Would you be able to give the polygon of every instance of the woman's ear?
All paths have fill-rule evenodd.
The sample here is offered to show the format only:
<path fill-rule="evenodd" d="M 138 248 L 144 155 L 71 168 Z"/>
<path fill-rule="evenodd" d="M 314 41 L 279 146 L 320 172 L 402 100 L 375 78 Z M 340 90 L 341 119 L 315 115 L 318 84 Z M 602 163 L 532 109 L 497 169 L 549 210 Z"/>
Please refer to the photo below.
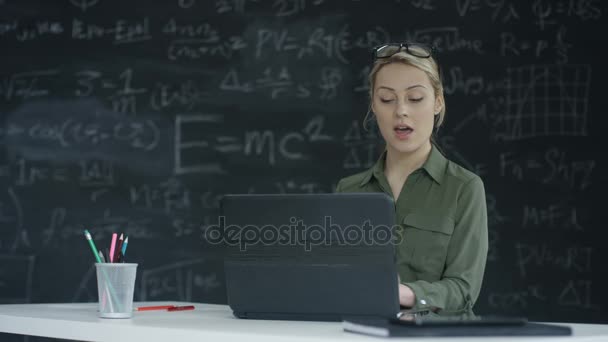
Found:
<path fill-rule="evenodd" d="M 442 95 L 436 97 L 434 111 L 435 115 L 439 115 L 437 114 L 440 113 L 443 108 L 444 101 Z"/>

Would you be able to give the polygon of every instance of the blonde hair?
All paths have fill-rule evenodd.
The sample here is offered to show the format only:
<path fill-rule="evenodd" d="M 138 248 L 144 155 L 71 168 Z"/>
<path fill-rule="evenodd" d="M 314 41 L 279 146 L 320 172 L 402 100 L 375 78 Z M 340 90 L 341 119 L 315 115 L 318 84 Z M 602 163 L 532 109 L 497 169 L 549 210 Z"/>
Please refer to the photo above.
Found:
<path fill-rule="evenodd" d="M 373 114 L 372 107 L 376 76 L 380 69 L 386 65 L 393 63 L 400 63 L 412 66 L 421 70 L 428 76 L 436 98 L 441 98 L 442 102 L 442 107 L 435 119 L 435 131 L 441 126 L 445 118 L 446 108 L 442 81 L 441 80 L 438 65 L 433 57 L 423 58 L 414 56 L 405 51 L 401 51 L 389 57 L 385 58 L 377 58 L 374 63 L 369 75 L 369 107 L 363 122 L 363 126 L 367 131 L 367 124 L 374 119 L 369 114 Z"/>

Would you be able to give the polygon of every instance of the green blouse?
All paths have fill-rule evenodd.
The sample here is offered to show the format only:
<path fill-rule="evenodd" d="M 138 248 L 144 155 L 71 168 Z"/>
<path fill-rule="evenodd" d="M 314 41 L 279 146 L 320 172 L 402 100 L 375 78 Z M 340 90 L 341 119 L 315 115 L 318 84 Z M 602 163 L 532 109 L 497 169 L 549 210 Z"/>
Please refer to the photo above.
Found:
<path fill-rule="evenodd" d="M 397 222 L 400 226 L 401 242 L 396 248 L 397 266 L 401 282 L 412 289 L 416 297 L 415 309 L 435 307 L 440 309 L 439 314 L 451 314 L 470 313 L 480 291 L 487 257 L 488 245 L 487 213 L 484 186 L 480 177 L 445 158 L 434 145 L 424 166 L 409 175 L 395 204 Z M 393 197 L 390 187 L 384 173 L 385 154 L 383 154 L 372 168 L 360 173 L 341 179 L 336 188 L 336 192 L 384 192 Z"/>

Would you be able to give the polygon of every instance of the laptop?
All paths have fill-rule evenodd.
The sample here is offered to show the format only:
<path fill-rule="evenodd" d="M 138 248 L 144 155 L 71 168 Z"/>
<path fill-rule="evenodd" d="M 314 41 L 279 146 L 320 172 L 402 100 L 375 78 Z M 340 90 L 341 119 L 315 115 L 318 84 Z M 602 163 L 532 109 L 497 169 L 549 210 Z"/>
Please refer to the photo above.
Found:
<path fill-rule="evenodd" d="M 224 248 L 224 269 L 228 304 L 236 317 L 256 319 L 330 321 L 341 321 L 346 318 L 394 318 L 399 311 L 398 284 L 394 247 L 395 214 L 393 200 L 384 193 L 338 193 L 334 194 L 245 194 L 225 195 L 220 202 L 220 226 Z"/>

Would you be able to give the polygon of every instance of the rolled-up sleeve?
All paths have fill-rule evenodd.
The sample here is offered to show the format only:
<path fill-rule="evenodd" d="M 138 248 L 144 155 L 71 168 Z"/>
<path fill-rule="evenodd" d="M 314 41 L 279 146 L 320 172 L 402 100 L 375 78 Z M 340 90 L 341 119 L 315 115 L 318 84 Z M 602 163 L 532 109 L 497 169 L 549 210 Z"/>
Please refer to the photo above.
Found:
<path fill-rule="evenodd" d="M 478 177 L 474 177 L 463 186 L 462 190 L 458 196 L 454 230 L 447 251 L 445 269 L 439 281 L 431 282 L 420 280 L 402 283 L 412 289 L 415 295 L 415 304 L 414 309 L 438 308 L 440 314 L 457 314 L 466 312 L 471 310 L 479 295 L 484 274 L 488 250 L 488 237 L 487 214 L 485 190 L 482 180 Z"/>

